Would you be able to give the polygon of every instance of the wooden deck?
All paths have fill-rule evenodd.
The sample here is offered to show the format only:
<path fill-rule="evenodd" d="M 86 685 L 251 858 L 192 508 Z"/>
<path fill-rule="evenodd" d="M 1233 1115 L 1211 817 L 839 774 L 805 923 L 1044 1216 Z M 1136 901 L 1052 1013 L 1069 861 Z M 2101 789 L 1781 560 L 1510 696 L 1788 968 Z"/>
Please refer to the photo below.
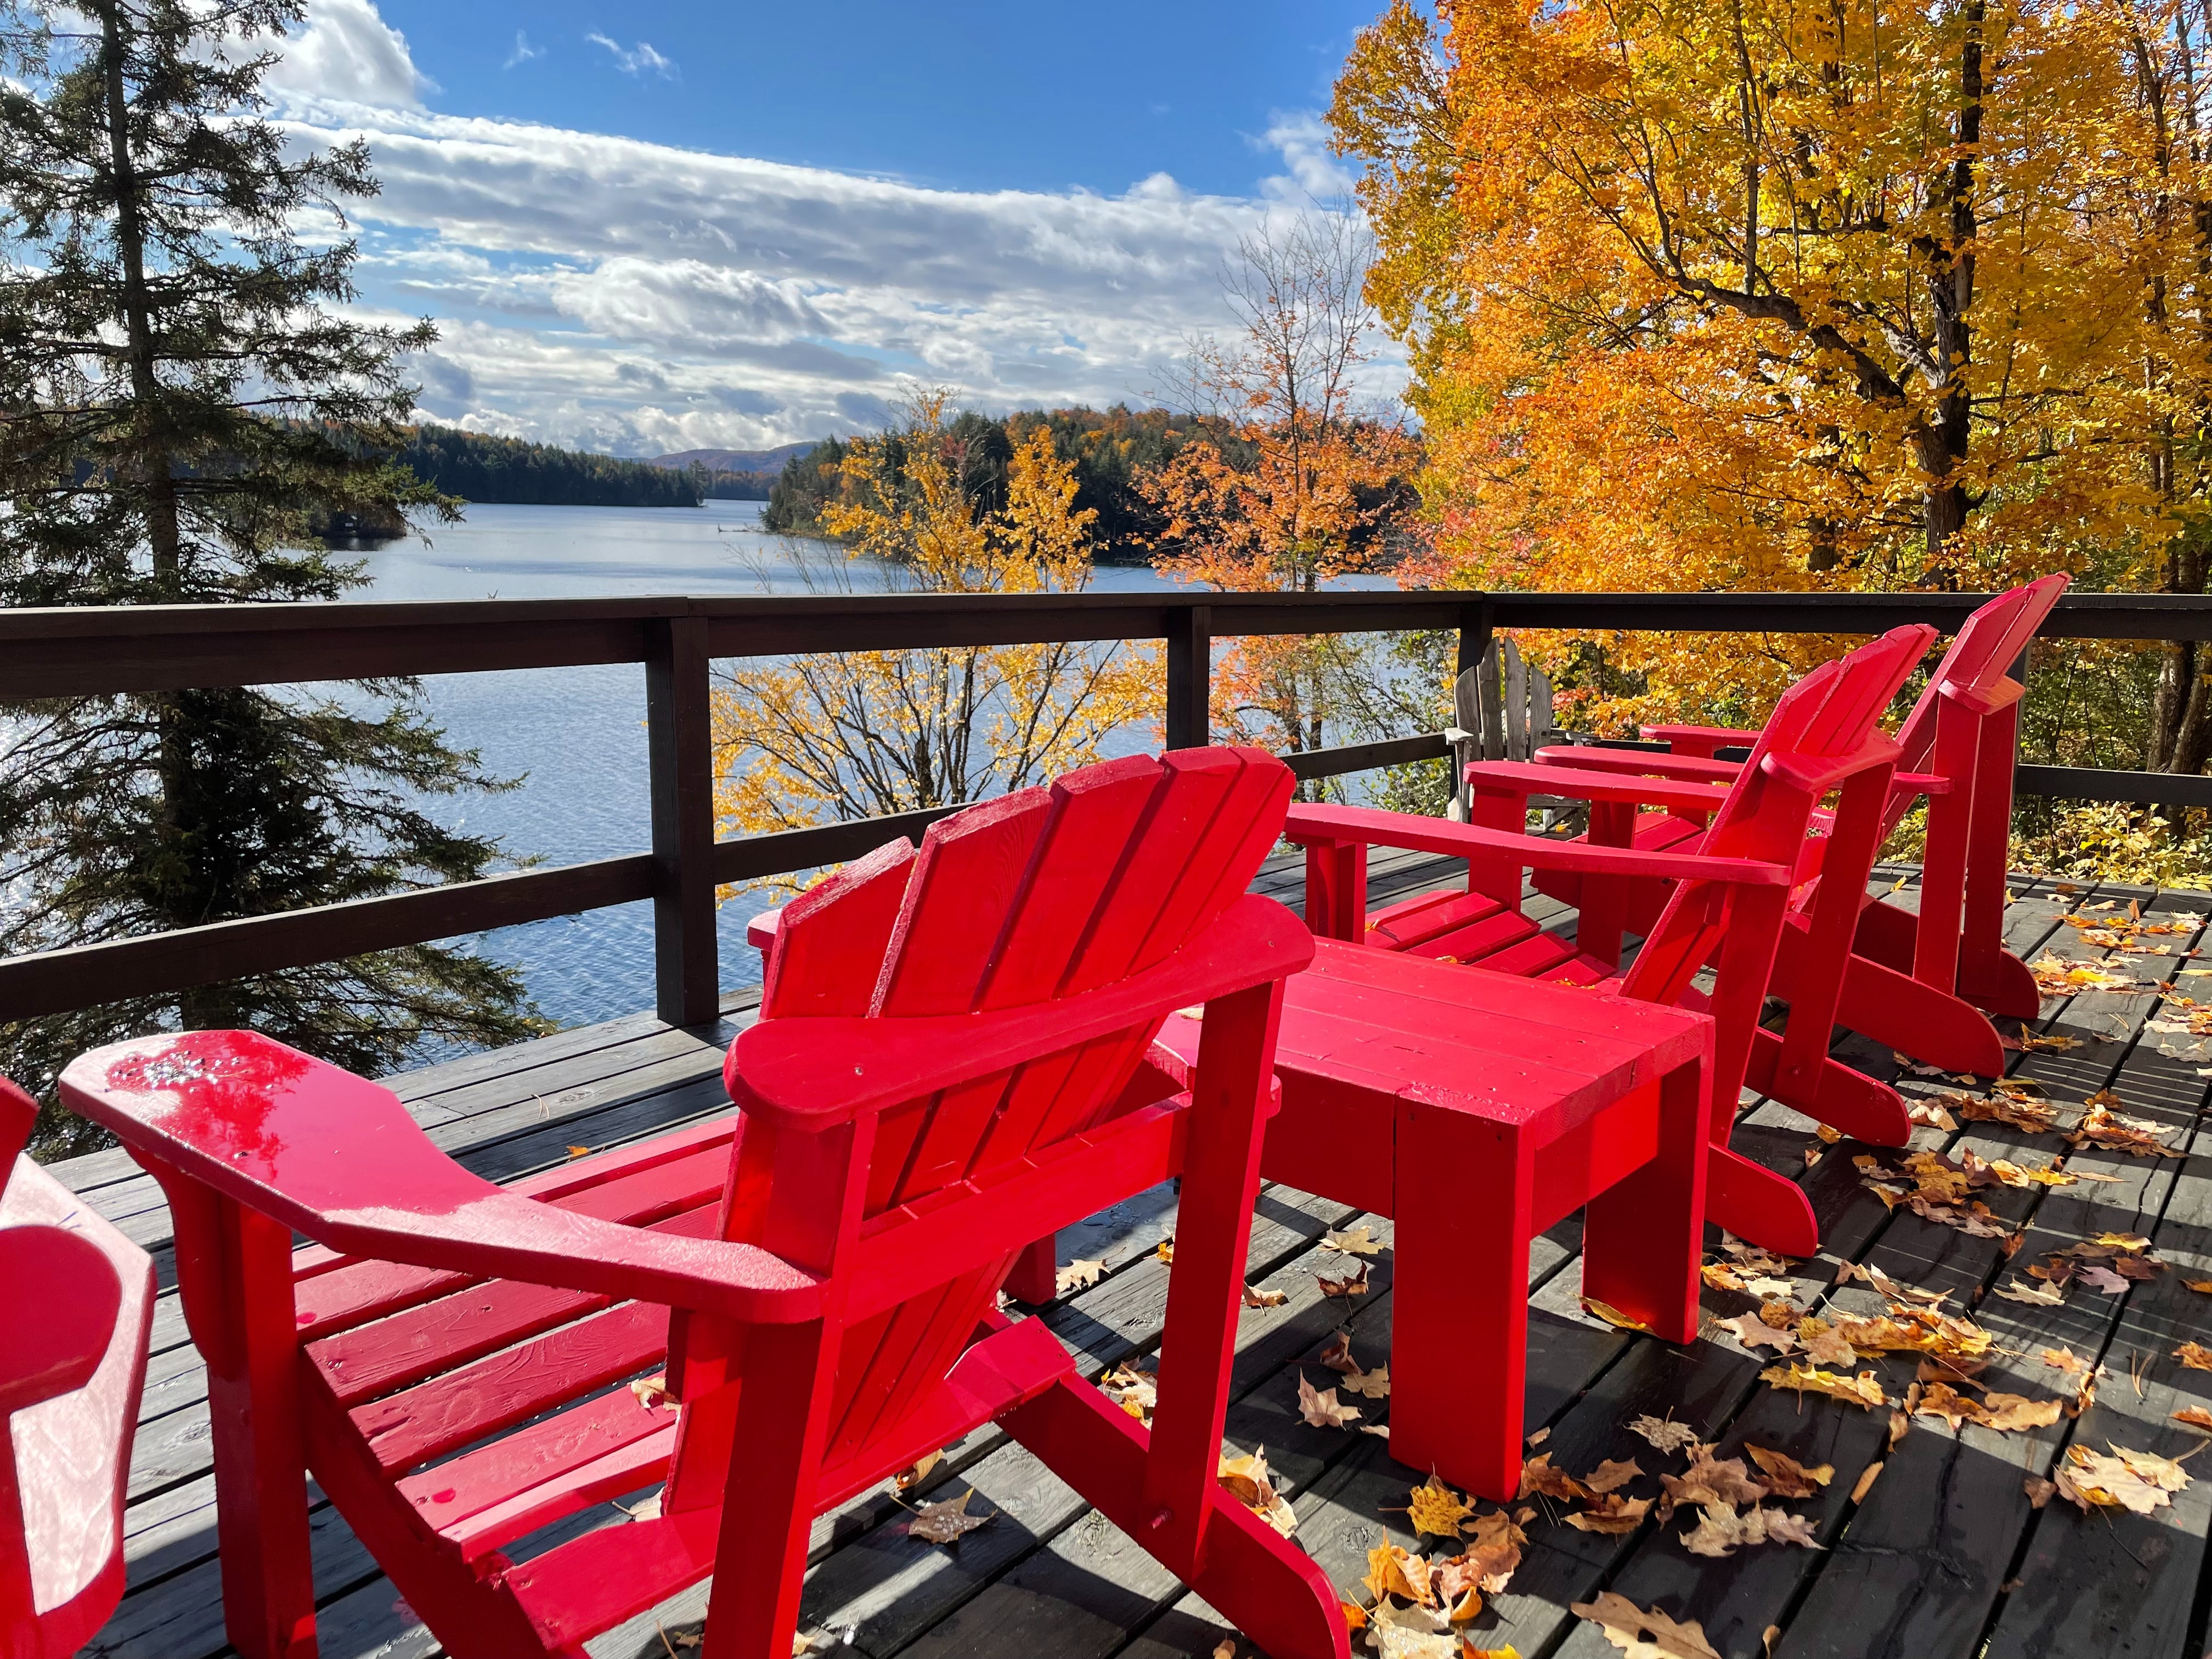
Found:
<path fill-rule="evenodd" d="M 1673 1468 L 1624 1426 L 1638 1413 L 1674 1418 L 1734 1455 L 1747 1439 L 1836 1471 L 1818 1497 L 1788 1505 L 1817 1518 L 1822 1551 L 1764 1545 L 1717 1560 L 1686 1553 L 1681 1521 L 1609 1537 L 1534 1518 L 1521 1567 L 1469 1631 L 1476 1647 L 1596 1659 L 1615 1650 L 1569 1607 L 1607 1589 L 1702 1625 L 1720 1654 L 1946 1659 L 2140 1656 L 2191 1659 L 2205 1649 L 2212 1462 L 2153 1516 L 2030 1505 L 2023 1479 L 2044 1475 L 2072 1442 L 2181 1455 L 2207 1442 L 2169 1414 L 2212 1400 L 2212 1373 L 2182 1369 L 2172 1349 L 2212 1329 L 2212 1300 L 2183 1284 L 2212 1276 L 2212 1132 L 2203 1116 L 2212 1044 L 2148 1029 L 2159 997 L 2090 991 L 2046 1003 L 2043 1027 L 2081 1046 L 2017 1056 L 2014 1072 L 2071 1103 L 2106 1088 L 2197 1157 L 2151 1160 L 2081 1150 L 2068 1166 L 2117 1182 L 1979 1194 L 2026 1237 L 2009 1263 L 1998 1241 L 1927 1223 L 1860 1186 L 1847 1141 L 1807 1166 L 1810 1123 L 1772 1104 L 1747 1102 L 1736 1146 L 1804 1182 L 1827 1248 L 1796 1274 L 1800 1304 L 1879 1312 L 1864 1285 L 1834 1286 L 1839 1259 L 1875 1266 L 1905 1284 L 1948 1291 L 1996 1336 L 2000 1353 L 1981 1381 L 2038 1400 L 2071 1391 L 2039 1351 L 2061 1344 L 2110 1368 L 2088 1412 L 2027 1434 L 1951 1429 L 1922 1416 L 1893 1448 L 1890 1414 L 1767 1389 L 1756 1358 L 1710 1322 L 1750 1310 L 1750 1297 L 1709 1290 L 1707 1337 L 1686 1350 L 1609 1328 L 1581 1309 L 1575 1220 L 1553 1230 L 1532 1261 L 1528 1423 L 1558 1466 L 1577 1475 L 1614 1456 Z M 1210 1613 L 1021 1449 L 987 1429 L 952 1449 L 934 1474 L 935 1496 L 972 1486 L 999 1517 L 951 1548 L 915 1541 L 887 1495 L 866 1496 L 819 1524 L 804 1616 L 817 1651 L 890 1656 L 1211 1656 L 1225 1632 Z M 1296 1408 L 1296 1371 L 1344 1324 L 1364 1364 L 1387 1359 L 1391 1311 L 1389 1252 L 1374 1265 L 1371 1293 L 1348 1306 L 1317 1292 L 1320 1236 L 1359 1218 L 1346 1207 L 1276 1187 L 1260 1199 L 1249 1277 L 1288 1300 L 1244 1316 L 1229 1436 L 1287 1476 L 1304 1544 L 1352 1595 L 1377 1542 L 1415 1543 L 1401 1509 L 1414 1480 L 1377 1437 L 1304 1425 Z M 727 1109 L 718 1079 L 722 1048 L 750 1012 L 739 997 L 713 1030 L 672 1029 L 641 1015 L 391 1079 L 434 1139 L 483 1176 L 505 1180 Z M 90 1652 L 143 1659 L 210 1659 L 224 1653 L 204 1377 L 175 1299 L 161 1194 L 119 1151 L 57 1166 L 88 1203 L 159 1255 L 163 1287 L 134 1460 L 128 1530 L 131 1592 Z M 1063 1234 L 1060 1256 L 1104 1260 L 1106 1277 L 1040 1314 L 1094 1372 L 1145 1352 L 1158 1339 L 1168 1275 L 1153 1247 L 1174 1214 L 1164 1188 Z M 324 1659 L 433 1656 L 440 1650 L 319 1497 L 313 1519 Z M 2168 1270 L 2118 1296 L 2077 1284 L 2062 1308 L 1983 1297 L 2052 1249 L 2107 1231 L 2148 1234 Z M 2107 955 L 2058 920 L 2068 908 L 2112 899 L 2154 915 L 2205 909 L 2204 896 L 2108 889 L 2069 895 L 2020 878 L 2007 921 L 2015 950 L 2095 959 Z M 682 1659 L 704 1589 L 592 1644 L 605 1659 Z M 1959 1134 L 1923 1128 L 1916 1144 L 2041 1164 L 2062 1147 L 2055 1136 L 1968 1121 Z M 1377 855 L 1372 886 L 1379 901 L 1452 880 L 1443 860 Z M 2212 965 L 2200 927 L 2157 939 L 2175 953 L 2144 978 Z M 1912 1380 L 1910 1356 L 1872 1363 L 1894 1400 Z M 1297 866 L 1280 861 L 1258 887 L 1296 902 Z M 1891 1075 L 1890 1058 L 1844 1036 L 1855 1062 Z M 621 1524 L 612 1507 L 572 1524 Z M 1909 1093 L 1952 1085 L 1905 1079 Z"/>

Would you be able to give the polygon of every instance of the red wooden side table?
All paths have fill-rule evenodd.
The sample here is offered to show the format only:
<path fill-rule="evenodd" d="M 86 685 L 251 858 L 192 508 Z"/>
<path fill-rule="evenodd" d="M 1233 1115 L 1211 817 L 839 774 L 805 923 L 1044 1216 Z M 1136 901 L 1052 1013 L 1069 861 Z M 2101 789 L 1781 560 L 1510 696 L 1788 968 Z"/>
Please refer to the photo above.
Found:
<path fill-rule="evenodd" d="M 1288 981 L 1275 1061 L 1285 1102 L 1266 1139 L 1264 1176 L 1395 1219 L 1390 1443 L 1393 1458 L 1494 1500 L 1514 1497 L 1521 1472 L 1530 1241 L 1578 1207 L 1586 1207 L 1583 1291 L 1675 1343 L 1696 1338 L 1706 1164 L 1705 1091 L 1713 1049 L 1713 1022 L 1698 1012 L 1317 939 L 1313 966 Z M 1199 1020 L 1182 1014 L 1169 1020 L 1160 1041 L 1184 1057 L 1195 1056 Z"/>

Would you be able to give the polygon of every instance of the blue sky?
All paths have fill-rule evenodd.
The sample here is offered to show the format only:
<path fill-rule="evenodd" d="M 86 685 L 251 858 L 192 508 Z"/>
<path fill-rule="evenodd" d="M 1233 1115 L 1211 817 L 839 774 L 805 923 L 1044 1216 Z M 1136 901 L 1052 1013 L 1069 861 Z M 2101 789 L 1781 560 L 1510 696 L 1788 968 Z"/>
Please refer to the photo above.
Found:
<path fill-rule="evenodd" d="M 759 7 L 449 0 L 309 0 L 308 21 L 269 79 L 276 113 L 302 146 L 365 137 L 384 191 L 356 212 L 362 312 L 439 321 L 443 338 L 416 363 L 426 414 L 441 422 L 622 454 L 770 445 L 879 426 L 915 389 L 944 386 L 981 409 L 1146 400 L 1194 337 L 1228 327 L 1218 278 L 1243 237 L 1341 201 L 1352 174 L 1328 152 L 1317 115 L 1352 33 L 1381 2 L 1234 6 L 1130 0 L 1109 15 L 1060 5 Z M 1402 359 L 1384 346 L 1371 385 L 1385 396 L 1402 380 Z"/>
<path fill-rule="evenodd" d="M 919 184 L 957 189 L 1090 190 L 1115 194 L 1160 171 L 1196 192 L 1249 194 L 1274 167 L 1257 146 L 1278 113 L 1322 107 L 1354 32 L 1380 11 L 1380 0 L 1126 0 L 1110 7 L 969 0 L 957 6 L 851 0 L 832 5 L 668 3 L 610 6 L 602 0 L 383 0 L 383 19 L 405 36 L 416 66 L 441 87 L 433 107 L 570 126 L 813 167 L 896 175 Z M 665 72 L 636 55 L 641 42 L 670 64 Z"/>

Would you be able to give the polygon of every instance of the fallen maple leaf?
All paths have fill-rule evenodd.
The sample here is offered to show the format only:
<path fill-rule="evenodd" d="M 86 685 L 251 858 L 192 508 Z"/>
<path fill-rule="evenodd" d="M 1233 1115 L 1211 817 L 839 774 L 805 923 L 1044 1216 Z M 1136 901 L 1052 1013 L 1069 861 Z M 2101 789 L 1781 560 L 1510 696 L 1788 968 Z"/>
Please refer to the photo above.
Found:
<path fill-rule="evenodd" d="M 1149 1422 L 1150 1414 L 1157 1405 L 1157 1376 L 1139 1369 L 1132 1362 L 1124 1361 L 1101 1379 L 1100 1387 L 1124 1412 L 1143 1422 Z"/>
<path fill-rule="evenodd" d="M 1747 1348 L 1770 1346 L 1784 1357 L 1794 1352 L 1800 1346 L 1798 1337 L 1790 1331 L 1769 1325 L 1759 1313 L 1754 1312 L 1715 1322 L 1717 1328 L 1729 1332 Z"/>
<path fill-rule="evenodd" d="M 1583 1479 L 1583 1483 L 1593 1493 L 1602 1494 L 1609 1493 L 1643 1474 L 1640 1466 L 1632 1459 L 1607 1460 Z"/>
<path fill-rule="evenodd" d="M 1680 1476 L 1663 1474 L 1659 1477 L 1665 1492 L 1661 1504 L 1661 1520 L 1669 1519 L 1676 1507 L 1713 1505 L 1731 1510 L 1739 1504 L 1754 1504 L 1769 1494 L 1767 1487 L 1751 1479 L 1742 1459 L 1715 1460 L 1710 1447 L 1701 1448 Z"/>
<path fill-rule="evenodd" d="M 1358 1227 L 1345 1231 L 1333 1231 L 1325 1234 L 1321 1243 L 1323 1249 L 1340 1253 L 1366 1256 L 1376 1256 L 1382 1247 L 1380 1242 L 1375 1239 L 1369 1226 L 1363 1224 Z"/>
<path fill-rule="evenodd" d="M 1552 1466 L 1550 1453 L 1541 1453 L 1524 1461 L 1516 1497 L 1522 1498 L 1540 1494 L 1570 1501 L 1588 1501 L 1593 1495 L 1586 1486 L 1566 1473 Z"/>
<path fill-rule="evenodd" d="M 2212 1295 L 2212 1279 L 2184 1279 L 2179 1280 L 2186 1289 L 2200 1293 Z"/>
<path fill-rule="evenodd" d="M 1597 1298 L 1583 1297 L 1580 1303 L 1584 1310 L 1604 1322 L 1619 1328 L 1650 1334 L 1653 1329 L 1648 1323 L 1624 1312 Z"/>
<path fill-rule="evenodd" d="M 1461 1531 L 1461 1522 L 1474 1513 L 1473 1508 L 1432 1473 L 1423 1485 L 1412 1490 L 1406 1511 L 1417 1534 L 1457 1539 Z"/>
<path fill-rule="evenodd" d="M 2056 1130 L 2056 1109 L 2052 1103 L 2008 1093 L 2001 1093 L 1987 1099 L 1954 1095 L 1944 1097 L 1955 1109 L 1955 1115 L 1962 1120 L 2000 1122 L 2031 1133 L 2045 1133 Z"/>
<path fill-rule="evenodd" d="M 1618 1492 L 1608 1492 L 1593 1499 L 1589 1508 L 1566 1516 L 1566 1524 L 1586 1532 L 1607 1534 L 1622 1534 L 1636 1529 L 1650 1507 L 1652 1499 L 1630 1498 Z"/>
<path fill-rule="evenodd" d="M 2200 1407 L 2190 1407 L 2171 1413 L 2172 1419 L 2206 1431 L 2212 1432 L 2212 1412 Z"/>
<path fill-rule="evenodd" d="M 1078 1259 L 1056 1271 L 1054 1285 L 1055 1295 L 1065 1295 L 1073 1291 L 1087 1288 L 1098 1283 L 1103 1276 L 1104 1261 Z"/>
<path fill-rule="evenodd" d="M 2107 1295 L 2124 1294 L 2130 1287 L 2130 1280 L 2101 1264 L 2091 1264 L 2080 1270 L 2078 1276 L 2083 1282 Z"/>
<path fill-rule="evenodd" d="M 1881 1386 L 1872 1371 L 1861 1371 L 1855 1378 L 1841 1376 L 1826 1370 L 1794 1364 L 1786 1367 L 1770 1367 L 1761 1372 L 1761 1380 L 1774 1387 L 1794 1389 L 1800 1394 L 1816 1392 L 1867 1409 L 1887 1402 Z"/>
<path fill-rule="evenodd" d="M 1760 1470 L 1771 1496 L 1788 1498 L 1809 1497 L 1829 1484 L 1834 1473 L 1833 1466 L 1826 1464 L 1808 1468 L 1788 1455 L 1747 1443 L 1743 1451 Z"/>
<path fill-rule="evenodd" d="M 1741 1514 L 1724 1505 L 1704 1505 L 1699 1525 L 1682 1539 L 1684 1548 L 1694 1554 L 1724 1559 L 1739 1547 L 1771 1542 L 1796 1544 L 1809 1549 L 1820 1549 L 1808 1518 L 1755 1506 Z"/>
<path fill-rule="evenodd" d="M 1335 1388 L 1316 1391 L 1301 1371 L 1297 1379 L 1297 1394 L 1300 1413 L 1306 1424 L 1317 1427 L 1345 1427 L 1363 1415 L 1360 1409 L 1339 1403 Z"/>
<path fill-rule="evenodd" d="M 1663 1453 L 1670 1453 L 1697 1443 L 1696 1431 L 1688 1425 L 1658 1419 L 1646 1414 L 1632 1419 L 1626 1427 Z"/>
<path fill-rule="evenodd" d="M 2093 1452 L 2077 1442 L 2069 1447 L 2055 1475 L 2055 1491 L 2086 1511 L 2094 1507 L 2124 1508 L 2138 1514 L 2150 1514 L 2154 1509 L 2171 1505 L 2170 1494 L 2188 1486 L 2190 1478 L 2172 1460 L 2112 1446 L 2112 1455 Z"/>
<path fill-rule="evenodd" d="M 921 1483 L 942 1459 L 942 1450 L 936 1450 L 930 1453 L 913 1465 L 896 1473 L 893 1477 L 894 1491 L 899 1492 L 907 1492 Z"/>
<path fill-rule="evenodd" d="M 1601 1592 L 1593 1602 L 1571 1604 L 1571 1612 L 1599 1626 L 1607 1640 L 1622 1651 L 1634 1655 L 1663 1654 L 1669 1659 L 1720 1659 L 1697 1620 L 1677 1622 L 1657 1609 L 1641 1610 L 1618 1592 Z"/>
<path fill-rule="evenodd" d="M 2065 1300 L 2063 1288 L 2057 1285 L 2033 1285 L 2016 1277 L 2009 1286 L 2000 1289 L 1996 1293 L 2002 1298 L 2026 1304 L 2050 1306 L 2063 1305 Z"/>
<path fill-rule="evenodd" d="M 1433 1607 L 1437 1601 L 1429 1561 L 1387 1540 L 1369 1553 L 1369 1571 L 1363 1583 L 1378 1602 L 1386 1596 L 1396 1596 L 1419 1606 Z"/>
<path fill-rule="evenodd" d="M 1462 1530 L 1474 1539 L 1461 1556 L 1442 1564 L 1437 1571 L 1456 1570 L 1485 1595 L 1503 1593 L 1520 1563 L 1527 1534 L 1513 1517 L 1501 1510 L 1477 1516 L 1463 1524 Z"/>
<path fill-rule="evenodd" d="M 1316 1283 L 1326 1297 L 1346 1299 L 1365 1294 L 1368 1289 L 1368 1265 L 1362 1261 L 1354 1274 L 1340 1279 L 1316 1274 Z"/>
<path fill-rule="evenodd" d="M 591 1150 L 587 1146 L 577 1145 L 570 1145 L 564 1147 L 568 1157 L 572 1159 L 587 1155 Z"/>
<path fill-rule="evenodd" d="M 1164 1236 L 1158 1243 L 1154 1253 L 1158 1260 L 1164 1263 L 1171 1265 L 1174 1258 L 1174 1240 L 1172 1234 Z"/>
<path fill-rule="evenodd" d="M 1862 1502 L 1885 1466 L 1883 1462 L 1878 1461 L 1870 1463 L 1863 1470 L 1854 1485 L 1850 1495 L 1850 1502 L 1855 1504 Z"/>
<path fill-rule="evenodd" d="M 999 1512 L 994 1510 L 980 1516 L 967 1513 L 966 1505 L 974 1491 L 970 1486 L 957 1498 L 945 1499 L 923 1507 L 906 1523 L 905 1530 L 910 1534 L 932 1543 L 951 1544 L 960 1537 L 988 1523 Z"/>
<path fill-rule="evenodd" d="M 1248 1455 L 1220 1457 L 1217 1472 L 1219 1481 L 1246 1506 L 1285 1538 L 1291 1535 L 1297 1525 L 1294 1511 L 1278 1490 L 1266 1461 L 1263 1445 Z"/>
<path fill-rule="evenodd" d="M 2090 1145 L 2141 1157 L 2181 1157 L 2160 1139 L 2161 1127 L 2152 1121 L 2127 1116 L 2118 1112 L 2118 1098 L 2106 1090 L 2089 1097 L 2083 1115 L 2066 1138 L 2069 1146 Z"/>
<path fill-rule="evenodd" d="M 2187 1368 L 2203 1370 L 2212 1370 L 2212 1350 L 2191 1340 L 2183 1344 L 2174 1351 L 2174 1356 Z"/>
<path fill-rule="evenodd" d="M 671 1401 L 672 1398 L 663 1375 L 635 1380 L 629 1384 L 629 1389 L 641 1404 L 650 1411 Z"/>
<path fill-rule="evenodd" d="M 1979 1420 L 1982 1426 L 2001 1431 L 2015 1432 L 2056 1424 L 2061 1412 L 2062 1402 L 2055 1398 L 2038 1401 L 2014 1394 L 1985 1390 Z"/>
<path fill-rule="evenodd" d="M 1248 1284 L 1244 1288 L 1243 1295 L 1243 1305 L 1248 1309 L 1260 1309 L 1285 1305 L 1288 1299 L 1287 1292 L 1258 1289 Z"/>
<path fill-rule="evenodd" d="M 1391 1388 L 1388 1366 L 1380 1366 L 1370 1371 L 1364 1371 L 1355 1369 L 1344 1372 L 1340 1387 L 1351 1393 L 1371 1399 L 1381 1399 L 1389 1396 Z"/>

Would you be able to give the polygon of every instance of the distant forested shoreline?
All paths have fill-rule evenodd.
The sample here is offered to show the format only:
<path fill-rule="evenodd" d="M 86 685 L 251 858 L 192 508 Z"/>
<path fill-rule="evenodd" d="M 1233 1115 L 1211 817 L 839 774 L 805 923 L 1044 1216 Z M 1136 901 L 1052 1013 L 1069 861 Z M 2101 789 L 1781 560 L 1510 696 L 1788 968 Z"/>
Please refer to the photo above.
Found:
<path fill-rule="evenodd" d="M 665 469 L 647 462 L 581 452 L 426 423 L 413 429 L 411 439 L 396 457 L 421 479 L 444 493 L 479 503 L 697 507 L 702 505 L 707 473 Z"/>

